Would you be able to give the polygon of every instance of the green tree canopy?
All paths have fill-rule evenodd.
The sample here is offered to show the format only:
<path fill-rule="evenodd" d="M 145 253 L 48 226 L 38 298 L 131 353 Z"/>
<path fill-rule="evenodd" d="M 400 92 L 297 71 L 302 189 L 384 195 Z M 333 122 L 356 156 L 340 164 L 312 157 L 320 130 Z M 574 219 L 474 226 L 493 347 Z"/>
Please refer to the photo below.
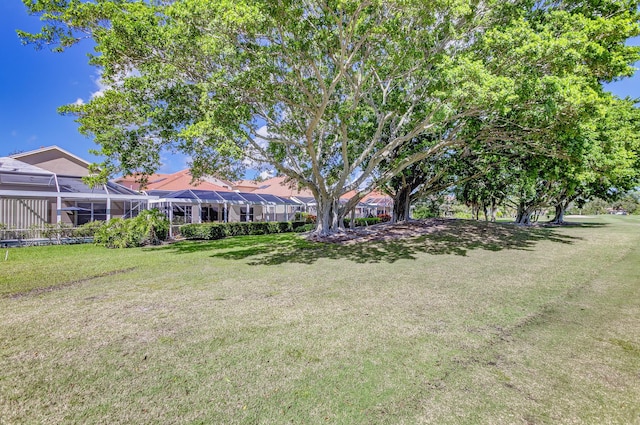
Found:
<path fill-rule="evenodd" d="M 581 114 L 597 94 L 599 82 L 629 74 L 638 50 L 624 45 L 627 38 L 638 33 L 637 1 L 529 1 L 309 0 L 132 1 L 24 0 L 31 13 L 39 14 L 47 24 L 39 34 L 20 33 L 24 40 L 63 49 L 88 36 L 97 44 L 91 62 L 99 67 L 108 90 L 85 105 L 65 107 L 64 111 L 77 114 L 81 131 L 94 137 L 107 161 L 101 167 L 103 177 L 116 172 L 149 174 L 158 167 L 161 150 L 179 151 L 191 155 L 194 176 L 205 173 L 238 174 L 247 163 L 268 165 L 313 192 L 319 206 L 318 233 L 325 234 L 338 230 L 344 215 L 357 201 L 357 197 L 345 206 L 339 204 L 340 196 L 354 188 L 365 192 L 379 186 L 418 161 L 434 157 L 472 139 L 462 138 L 471 119 L 483 120 L 493 139 L 543 144 L 541 135 Z M 394 161 L 387 160 L 419 137 L 432 143 L 422 149 L 408 149 Z"/>

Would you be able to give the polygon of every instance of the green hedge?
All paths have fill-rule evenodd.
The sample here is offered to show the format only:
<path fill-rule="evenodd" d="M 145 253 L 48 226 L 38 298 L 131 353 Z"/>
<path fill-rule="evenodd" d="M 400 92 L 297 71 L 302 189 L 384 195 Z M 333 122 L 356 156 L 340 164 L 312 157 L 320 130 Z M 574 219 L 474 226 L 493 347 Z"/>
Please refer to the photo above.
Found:
<path fill-rule="evenodd" d="M 383 222 L 382 218 L 378 217 L 367 217 L 365 218 L 356 218 L 355 221 L 355 225 L 356 227 L 361 226 L 365 226 L 377 224 Z M 350 223 L 350 219 L 345 217 L 344 222 L 346 227 L 348 228 Z"/>
<path fill-rule="evenodd" d="M 253 235 L 271 234 L 278 233 L 294 232 L 301 230 L 306 231 L 305 222 L 234 222 L 230 223 L 218 223 L 188 224 L 180 227 L 180 234 L 187 239 L 215 240 L 230 236 Z"/>
<path fill-rule="evenodd" d="M 316 225 L 305 220 L 306 221 L 262 222 L 218 223 L 186 224 L 180 227 L 180 234 L 187 239 L 213 240 L 225 238 L 229 236 L 258 235 L 266 235 L 274 233 L 303 232 L 309 232 L 315 229 Z M 366 218 L 356 218 L 356 226 L 370 226 L 381 222 L 382 220 L 378 217 L 368 217 Z M 344 219 L 345 227 L 349 227 L 349 219 Z"/>
<path fill-rule="evenodd" d="M 187 224 L 180 227 L 180 234 L 187 239 L 200 240 L 216 240 L 231 236 L 254 235 L 294 232 L 306 232 L 314 230 L 316 225 L 305 220 L 306 221 L 282 222 L 242 222 L 220 223 Z M 356 226 L 363 226 L 376 224 L 382 221 L 379 217 L 370 217 L 368 218 L 356 218 Z M 349 219 L 345 219 L 345 226 L 349 227 Z"/>

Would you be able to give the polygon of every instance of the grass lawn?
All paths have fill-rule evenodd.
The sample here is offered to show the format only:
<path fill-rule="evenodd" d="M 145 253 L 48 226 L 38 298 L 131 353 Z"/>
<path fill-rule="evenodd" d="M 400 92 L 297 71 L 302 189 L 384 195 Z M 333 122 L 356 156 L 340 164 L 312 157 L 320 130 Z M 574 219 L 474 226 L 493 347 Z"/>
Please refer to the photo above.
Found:
<path fill-rule="evenodd" d="M 510 225 L 452 221 L 447 230 L 410 240 L 343 246 L 310 243 L 293 234 L 245 237 L 209 242 L 185 242 L 157 248 L 113 250 L 88 245 L 18 248 L 0 251 L 0 424 L 45 423 L 159 424 L 478 424 L 640 424 L 640 217 L 579 218 L 582 225 L 525 229 Z"/>

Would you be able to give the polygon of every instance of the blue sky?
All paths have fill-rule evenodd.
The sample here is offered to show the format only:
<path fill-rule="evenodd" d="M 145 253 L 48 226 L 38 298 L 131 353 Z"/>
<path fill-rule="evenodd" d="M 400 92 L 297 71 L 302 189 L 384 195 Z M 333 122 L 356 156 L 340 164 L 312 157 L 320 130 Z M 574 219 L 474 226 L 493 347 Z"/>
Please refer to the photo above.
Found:
<path fill-rule="evenodd" d="M 93 49 L 89 41 L 83 42 L 62 53 L 53 53 L 45 49 L 38 51 L 31 45 L 23 46 L 16 34 L 16 29 L 37 32 L 41 25 L 38 17 L 28 15 L 21 0 L 0 0 L 0 52 L 4 65 L 0 66 L 0 157 L 19 151 L 28 151 L 45 146 L 56 145 L 88 161 L 99 161 L 98 157 L 91 155 L 88 150 L 97 148 L 93 141 L 77 132 L 78 126 L 73 117 L 58 115 L 57 108 L 65 104 L 73 103 L 81 99 L 86 102 L 99 90 L 97 69 L 88 65 L 87 53 Z M 186 167 L 185 157 L 176 155 L 164 154 L 162 172 L 174 172 Z"/>
<path fill-rule="evenodd" d="M 39 19 L 26 13 L 25 8 L 20 0 L 0 0 L 0 52 L 4 65 L 0 66 L 0 157 L 19 151 L 27 151 L 45 146 L 56 145 L 90 161 L 99 161 L 97 157 L 88 153 L 97 146 L 91 140 L 79 134 L 73 117 L 57 114 L 57 107 L 81 100 L 88 101 L 99 89 L 97 69 L 88 65 L 87 53 L 91 48 L 90 42 L 85 42 L 62 53 L 53 53 L 47 50 L 36 51 L 32 46 L 23 46 L 14 31 L 18 29 L 36 32 L 40 27 Z M 640 71 L 635 76 L 609 85 L 608 89 L 621 97 L 640 98 Z M 178 171 L 186 166 L 184 157 L 164 154 L 162 172 Z M 640 37 L 631 42 L 640 45 Z"/>

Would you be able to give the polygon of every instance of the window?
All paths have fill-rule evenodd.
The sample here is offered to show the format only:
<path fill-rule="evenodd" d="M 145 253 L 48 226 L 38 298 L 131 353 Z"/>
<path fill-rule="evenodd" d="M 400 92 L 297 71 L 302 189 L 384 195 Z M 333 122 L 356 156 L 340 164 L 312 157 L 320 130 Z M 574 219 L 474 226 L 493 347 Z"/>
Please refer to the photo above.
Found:
<path fill-rule="evenodd" d="M 190 223 L 192 222 L 192 206 L 187 206 L 173 205 L 173 224 L 177 224 L 175 225 Z"/>
<path fill-rule="evenodd" d="M 214 207 L 205 207 L 207 206 L 203 207 L 202 208 L 201 218 L 203 222 L 210 222 L 219 221 L 219 217 L 218 210 L 213 208 Z"/>
<path fill-rule="evenodd" d="M 85 224 L 92 221 L 106 221 L 106 217 L 107 207 L 106 203 L 77 203 L 76 207 L 78 207 L 76 224 L 79 225 Z"/>
<path fill-rule="evenodd" d="M 248 222 L 253 221 L 254 210 L 253 207 L 240 207 L 240 221 L 244 222 Z"/>

